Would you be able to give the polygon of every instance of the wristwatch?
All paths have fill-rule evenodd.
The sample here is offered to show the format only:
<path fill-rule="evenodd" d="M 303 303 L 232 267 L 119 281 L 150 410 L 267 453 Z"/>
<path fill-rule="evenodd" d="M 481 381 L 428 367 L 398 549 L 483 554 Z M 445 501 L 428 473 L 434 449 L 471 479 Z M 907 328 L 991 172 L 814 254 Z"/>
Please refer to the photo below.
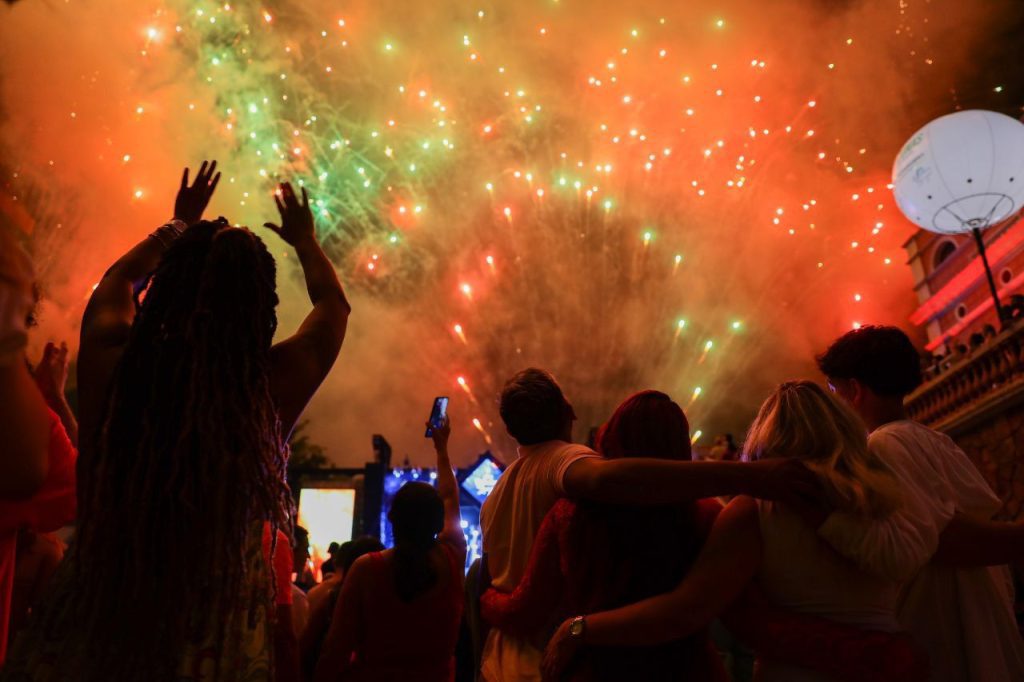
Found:
<path fill-rule="evenodd" d="M 569 626 L 569 634 L 574 639 L 582 642 L 586 629 L 585 616 L 578 616 L 573 618 Z"/>

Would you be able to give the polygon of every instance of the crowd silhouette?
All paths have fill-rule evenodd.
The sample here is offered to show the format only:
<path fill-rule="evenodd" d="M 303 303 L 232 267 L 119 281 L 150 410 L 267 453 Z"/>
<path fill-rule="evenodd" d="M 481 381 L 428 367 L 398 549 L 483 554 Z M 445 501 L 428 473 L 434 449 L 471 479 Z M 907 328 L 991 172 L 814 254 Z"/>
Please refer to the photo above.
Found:
<path fill-rule="evenodd" d="M 466 551 L 456 479 L 448 456 L 449 420 L 432 430 L 438 466 L 436 485 L 414 481 L 400 488 L 388 510 L 395 546 L 367 536 L 332 548 L 320 583 L 307 568 L 309 536 L 298 526 L 286 476 L 288 436 L 339 356 L 351 309 L 333 266 L 318 242 L 308 192 L 283 182 L 274 196 L 280 220 L 263 224 L 293 249 L 304 275 L 311 310 L 291 335 L 277 336 L 276 262 L 255 232 L 203 216 L 221 178 L 215 161 L 183 173 L 170 219 L 111 264 L 87 302 L 77 351 L 77 403 L 73 411 L 65 395 L 70 349 L 50 341 L 33 367 L 25 356 L 38 296 L 32 265 L 12 233 L 0 232 L 0 527 L 0 680 L 335 681 L 727 680 L 1000 682 L 1024 679 L 1024 645 L 1015 619 L 1010 565 L 1024 556 L 1024 524 L 992 521 L 1002 503 L 954 441 L 907 418 L 903 400 L 922 383 L 922 359 L 904 332 L 892 327 L 865 326 L 840 337 L 816 359 L 824 381 L 787 380 L 768 395 L 743 440 L 721 435 L 709 459 L 694 461 L 688 418 L 668 394 L 646 389 L 627 397 L 597 432 L 593 448 L 573 442 L 573 405 L 549 371 L 528 367 L 510 377 L 498 398 L 500 417 L 519 450 L 480 510 L 484 557 L 465 573 Z M 74 526 L 66 548 L 53 532 Z"/>

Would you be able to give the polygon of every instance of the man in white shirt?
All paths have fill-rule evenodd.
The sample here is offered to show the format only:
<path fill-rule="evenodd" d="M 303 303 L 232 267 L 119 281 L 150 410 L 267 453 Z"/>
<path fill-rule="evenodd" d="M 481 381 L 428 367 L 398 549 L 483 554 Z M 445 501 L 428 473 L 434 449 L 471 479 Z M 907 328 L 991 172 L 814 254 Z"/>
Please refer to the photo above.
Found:
<path fill-rule="evenodd" d="M 980 546 L 973 567 L 966 538 L 974 534 L 980 543 L 995 528 L 994 548 L 998 548 L 999 524 L 987 523 L 1002 504 L 961 449 L 949 437 L 909 420 L 902 401 L 922 382 L 918 353 L 904 333 L 893 327 L 866 326 L 845 334 L 817 359 L 832 389 L 852 405 L 870 429 L 869 445 L 896 473 L 904 493 L 903 508 L 886 521 L 871 524 L 840 514 L 831 514 L 819 528 L 819 535 L 836 549 L 865 569 L 904 583 L 897 613 L 901 622 L 926 650 L 930 658 L 932 682 L 993 682 L 1024 679 L 1024 650 L 1013 613 L 1012 585 L 1007 566 L 992 566 L 991 552 Z M 1005 524 L 1010 539 L 1021 527 Z"/>
<path fill-rule="evenodd" d="M 816 477 L 795 460 L 768 460 L 751 464 L 732 462 L 674 462 L 666 460 L 631 458 L 605 460 L 588 448 L 571 442 L 575 412 L 552 375 L 540 369 L 525 369 L 508 380 L 501 394 L 500 413 L 509 433 L 519 444 L 519 457 L 506 470 L 483 505 L 481 516 L 484 552 L 493 587 L 503 591 L 513 591 L 524 574 L 536 534 L 545 516 L 559 498 L 566 496 L 620 504 L 674 504 L 706 497 L 742 494 L 768 499 L 789 499 L 795 496 L 818 497 L 819 489 Z M 487 682 L 539 681 L 542 653 L 531 642 L 491 629 L 483 648 L 481 672 Z"/>

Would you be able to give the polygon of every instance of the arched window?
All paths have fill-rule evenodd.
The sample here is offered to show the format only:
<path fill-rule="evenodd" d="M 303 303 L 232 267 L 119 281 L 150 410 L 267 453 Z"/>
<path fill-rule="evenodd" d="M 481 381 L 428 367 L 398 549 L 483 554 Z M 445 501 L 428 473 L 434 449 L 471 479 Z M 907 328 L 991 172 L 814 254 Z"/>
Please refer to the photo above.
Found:
<path fill-rule="evenodd" d="M 933 265 L 933 269 L 937 268 L 943 263 L 951 257 L 958 247 L 953 240 L 947 239 L 939 244 L 934 252 Z"/>

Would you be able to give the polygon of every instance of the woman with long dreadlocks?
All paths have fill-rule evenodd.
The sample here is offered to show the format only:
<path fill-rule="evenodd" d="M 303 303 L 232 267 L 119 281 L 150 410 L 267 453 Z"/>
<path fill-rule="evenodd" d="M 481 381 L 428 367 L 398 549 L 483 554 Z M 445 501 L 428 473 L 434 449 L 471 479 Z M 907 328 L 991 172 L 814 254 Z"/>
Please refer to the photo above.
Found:
<path fill-rule="evenodd" d="M 294 335 L 272 346 L 276 325 L 275 263 L 261 240 L 249 231 L 201 218 L 221 175 L 204 162 L 192 186 L 185 169 L 172 220 L 135 246 L 108 270 L 89 301 L 82 324 L 78 379 L 80 400 L 79 518 L 76 536 L 50 594 L 16 645 L 1 678 L 17 680 L 279 680 L 297 677 L 297 659 L 287 600 L 275 595 L 273 548 L 278 529 L 291 527 L 291 501 L 285 480 L 286 440 L 302 410 L 331 368 L 342 345 L 350 309 L 332 265 L 317 242 L 308 197 L 283 184 L 275 198 L 282 223 L 265 225 L 297 250 L 313 309 Z"/>

